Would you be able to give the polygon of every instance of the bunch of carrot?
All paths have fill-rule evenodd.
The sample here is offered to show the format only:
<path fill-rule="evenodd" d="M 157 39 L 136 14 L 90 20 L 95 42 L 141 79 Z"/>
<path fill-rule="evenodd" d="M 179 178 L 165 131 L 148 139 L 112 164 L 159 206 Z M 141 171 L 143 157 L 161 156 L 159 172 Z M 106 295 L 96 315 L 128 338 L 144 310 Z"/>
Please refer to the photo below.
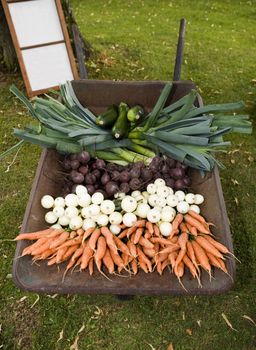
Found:
<path fill-rule="evenodd" d="M 22 256 L 33 255 L 33 261 L 48 260 L 47 265 L 53 265 L 68 261 L 63 278 L 70 269 L 79 267 L 81 272 L 87 268 L 91 276 L 95 268 L 108 278 L 102 270 L 104 265 L 109 274 L 119 274 L 124 270 L 131 274 L 137 274 L 140 267 L 146 274 L 155 270 L 161 275 L 167 266 L 176 275 L 180 283 L 186 266 L 201 287 L 200 276 L 200 267 L 208 272 L 211 278 L 211 265 L 216 267 L 227 273 L 224 254 L 231 254 L 225 246 L 214 239 L 209 228 L 210 224 L 200 215 L 190 210 L 186 215 L 177 214 L 172 224 L 172 231 L 168 237 L 163 237 L 160 232 L 158 226 L 143 219 L 139 220 L 133 227 L 128 228 L 121 224 L 122 232 L 117 236 L 113 235 L 107 227 L 83 229 L 69 232 L 62 229 L 54 229 L 50 228 L 45 230 L 31 233 L 23 233 L 17 236 L 14 240 L 31 240 L 36 241 L 23 250 Z"/>

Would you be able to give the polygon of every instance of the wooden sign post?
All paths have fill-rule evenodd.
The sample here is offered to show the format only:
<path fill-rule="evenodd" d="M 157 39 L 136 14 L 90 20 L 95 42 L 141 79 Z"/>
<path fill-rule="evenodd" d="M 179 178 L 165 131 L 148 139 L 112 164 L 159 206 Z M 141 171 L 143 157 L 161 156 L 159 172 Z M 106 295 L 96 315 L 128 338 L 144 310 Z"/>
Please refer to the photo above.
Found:
<path fill-rule="evenodd" d="M 59 85 L 69 80 L 78 79 L 78 74 L 74 57 L 70 41 L 60 0 L 2 0 L 2 4 L 4 9 L 10 31 L 18 59 L 28 96 L 32 97 L 46 92 L 50 89 L 57 89 Z"/>

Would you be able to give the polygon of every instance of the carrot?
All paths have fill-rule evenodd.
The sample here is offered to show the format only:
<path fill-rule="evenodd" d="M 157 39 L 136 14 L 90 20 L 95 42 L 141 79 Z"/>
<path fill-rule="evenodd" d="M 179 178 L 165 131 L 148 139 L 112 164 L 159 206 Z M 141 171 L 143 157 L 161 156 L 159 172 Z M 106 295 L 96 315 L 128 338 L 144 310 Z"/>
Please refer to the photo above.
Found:
<path fill-rule="evenodd" d="M 153 225 L 154 231 L 153 235 L 158 236 L 156 237 L 160 237 L 161 236 L 159 228 L 156 224 Z"/>
<path fill-rule="evenodd" d="M 189 233 L 189 230 L 187 226 L 184 222 L 181 222 L 179 226 L 179 227 L 181 231 L 182 232 Z"/>
<path fill-rule="evenodd" d="M 183 219 L 183 215 L 179 213 L 175 216 L 175 217 L 173 221 L 172 220 L 172 225 L 173 231 L 174 231 L 178 230 L 180 224 L 182 223 Z"/>
<path fill-rule="evenodd" d="M 151 243 L 150 240 L 147 239 L 142 236 L 141 236 L 138 243 L 142 246 L 149 249 L 154 249 L 154 244 Z"/>
<path fill-rule="evenodd" d="M 78 250 L 79 245 L 75 245 L 68 247 L 68 248 L 64 255 L 63 256 L 63 261 L 65 261 L 70 257 L 71 257 L 72 254 Z"/>
<path fill-rule="evenodd" d="M 119 254 L 114 251 L 116 250 L 113 250 L 110 246 L 109 248 L 110 254 L 113 261 L 116 266 L 117 264 L 117 267 L 120 267 L 125 268 L 124 263 L 122 259 L 119 255 Z"/>
<path fill-rule="evenodd" d="M 196 258 L 201 266 L 209 273 L 210 279 L 211 277 L 211 267 L 209 263 L 209 260 L 203 248 L 194 240 L 193 239 L 192 244 L 193 248 Z"/>
<path fill-rule="evenodd" d="M 223 272 L 228 273 L 227 268 L 226 270 L 225 262 L 224 264 L 223 260 L 219 259 L 215 256 L 212 254 L 208 252 L 206 252 L 207 255 L 211 264 L 216 267 L 222 270 Z"/>
<path fill-rule="evenodd" d="M 178 236 L 177 235 L 175 236 L 170 239 L 167 240 L 173 243 L 177 243 L 178 241 Z"/>
<path fill-rule="evenodd" d="M 133 259 L 131 262 L 131 267 L 134 275 L 136 275 L 138 271 L 138 267 L 136 259 Z"/>
<path fill-rule="evenodd" d="M 107 245 L 106 246 L 106 241 L 104 237 L 105 236 L 100 236 L 97 241 L 97 248 L 94 257 L 96 262 L 103 259 L 104 256 L 106 251 Z M 90 245 L 90 240 L 89 242 L 89 247 Z M 91 247 L 90 247 L 91 249 L 93 248 Z M 97 263 L 96 264 L 97 266 Z"/>
<path fill-rule="evenodd" d="M 114 273 L 114 264 L 113 260 L 111 256 L 108 248 L 106 248 L 105 254 L 103 258 L 103 262 L 106 267 L 107 268 L 109 273 L 112 274 Z"/>
<path fill-rule="evenodd" d="M 116 245 L 114 241 L 113 235 L 106 225 L 105 227 L 101 227 L 101 232 L 106 239 L 106 242 L 109 248 L 115 251 L 116 254 L 118 254 Z"/>
<path fill-rule="evenodd" d="M 96 248 L 97 241 L 99 238 L 101 234 L 101 230 L 97 228 L 96 228 L 91 235 L 88 243 L 89 246 L 94 252 Z"/>
<path fill-rule="evenodd" d="M 88 266 L 89 274 L 92 275 L 93 273 L 94 268 L 93 264 L 93 260 L 92 258 L 89 262 Z"/>
<path fill-rule="evenodd" d="M 171 264 L 172 268 L 172 271 L 175 265 L 175 262 L 178 255 L 177 251 L 175 251 L 173 252 L 169 254 L 168 253 L 168 258 Z"/>
<path fill-rule="evenodd" d="M 40 238 L 34 243 L 23 249 L 22 256 L 23 256 L 31 254 L 31 252 L 35 249 L 48 241 L 48 239 L 49 238 L 44 237 Z"/>
<path fill-rule="evenodd" d="M 70 239 L 68 240 L 58 247 L 58 249 L 71 246 L 74 245 L 80 244 L 82 241 L 82 237 L 78 236 L 74 237 L 76 238 Z"/>
<path fill-rule="evenodd" d="M 176 270 L 176 272 L 174 269 L 175 274 L 178 279 L 179 282 L 183 288 L 183 289 L 187 291 L 187 290 L 181 281 L 181 278 L 184 274 L 184 265 L 183 261 L 181 261 Z"/>
<path fill-rule="evenodd" d="M 184 217 L 185 221 L 191 225 L 192 226 L 196 228 L 199 232 L 207 234 L 211 234 L 210 230 L 208 229 L 210 228 L 206 228 L 203 224 L 193 217 L 188 214 L 187 213 Z"/>
<path fill-rule="evenodd" d="M 59 248 L 57 252 L 56 258 L 56 262 L 57 264 L 61 262 L 63 257 L 66 252 L 68 248 L 69 247 L 62 247 L 64 248 Z"/>
<path fill-rule="evenodd" d="M 154 233 L 154 227 L 152 223 L 148 221 L 146 223 L 146 227 L 150 234 L 153 235 Z"/>
<path fill-rule="evenodd" d="M 56 252 L 55 249 L 49 249 L 45 251 L 41 254 L 40 259 L 40 260 L 44 260 L 46 259 Z"/>
<path fill-rule="evenodd" d="M 124 263 L 124 266 L 127 266 L 128 265 L 130 256 L 124 253 L 123 254 L 122 252 L 121 257 Z M 120 273 L 123 269 L 123 267 L 118 267 L 118 272 Z"/>
<path fill-rule="evenodd" d="M 159 260 L 156 265 L 157 272 L 161 275 L 162 275 L 162 264 Z"/>
<path fill-rule="evenodd" d="M 74 239 L 77 235 L 76 231 L 71 231 L 69 235 L 69 238 L 73 239 L 73 237 Z"/>
<path fill-rule="evenodd" d="M 206 224 L 206 221 L 203 216 L 199 214 L 192 210 L 189 210 L 188 213 L 191 217 L 195 218 L 195 219 L 203 224 Z"/>
<path fill-rule="evenodd" d="M 186 251 L 186 247 L 188 240 L 188 234 L 186 233 L 181 233 L 178 238 L 178 243 L 181 248 L 181 250 L 182 250 Z"/>
<path fill-rule="evenodd" d="M 76 233 L 78 234 L 76 235 L 82 236 L 83 235 L 85 231 L 81 228 L 79 228 L 80 229 L 77 229 Z"/>
<path fill-rule="evenodd" d="M 94 232 L 95 228 L 93 227 L 88 228 L 84 233 L 83 236 L 82 245 L 86 239 Z"/>
<path fill-rule="evenodd" d="M 146 264 L 147 267 L 150 272 L 152 272 L 152 265 L 150 261 L 139 247 L 137 247 L 138 258 L 139 260 L 140 261 Z"/>
<path fill-rule="evenodd" d="M 15 241 L 20 240 L 36 240 L 40 238 L 44 237 L 48 234 L 54 230 L 55 229 L 49 228 L 41 231 L 38 231 L 30 233 L 22 233 L 20 234 L 14 239 Z"/>
<path fill-rule="evenodd" d="M 128 227 L 124 224 L 119 224 L 119 227 L 122 229 L 126 229 Z"/>
<path fill-rule="evenodd" d="M 65 242 L 68 238 L 69 237 L 69 233 L 65 231 L 50 244 L 49 248 L 55 248 L 59 246 Z"/>
<path fill-rule="evenodd" d="M 143 262 L 143 261 L 139 256 L 138 261 L 139 259 L 139 265 L 142 270 L 146 273 L 150 272 L 148 270 L 147 264 L 146 266 L 145 262 Z"/>
<path fill-rule="evenodd" d="M 146 231 L 145 229 L 144 238 L 149 239 L 152 237 L 152 236 L 147 229 Z"/>
<path fill-rule="evenodd" d="M 136 245 L 130 240 L 127 241 L 127 246 L 129 250 L 130 254 L 133 258 L 136 258 L 137 256 L 137 252 Z"/>
<path fill-rule="evenodd" d="M 134 242 L 133 240 L 134 244 L 137 244 L 139 241 L 144 231 L 144 227 L 140 227 L 142 228 L 137 228 L 135 233 Z"/>
<path fill-rule="evenodd" d="M 39 255 L 43 253 L 50 248 L 50 250 L 51 248 L 52 250 L 51 245 L 53 241 L 52 240 L 54 239 L 49 239 L 44 243 L 42 244 L 38 247 L 37 247 L 31 251 L 31 255 L 35 255 L 33 256 Z"/>
<path fill-rule="evenodd" d="M 156 253 L 154 249 L 147 248 L 143 247 L 143 251 L 145 254 L 147 256 L 151 258 L 152 258 L 154 257 Z"/>
<path fill-rule="evenodd" d="M 87 268 L 88 265 L 90 260 L 93 255 L 93 250 L 88 246 L 90 245 L 88 245 L 84 248 L 83 253 L 81 257 L 81 264 L 80 271 L 86 268 Z"/>
<path fill-rule="evenodd" d="M 75 261 L 76 260 L 83 254 L 84 248 L 83 246 L 80 246 L 74 253 L 72 256 L 71 260 Z"/>
<path fill-rule="evenodd" d="M 226 246 L 222 244 L 219 242 L 218 242 L 211 237 L 206 235 L 206 236 L 203 237 L 206 239 L 216 248 L 222 253 L 226 254 L 230 253 Z"/>
<path fill-rule="evenodd" d="M 72 268 L 76 262 L 76 260 L 74 260 L 70 259 L 69 263 L 67 265 L 62 277 L 62 282 L 63 284 L 66 275 L 68 271 L 68 270 Z"/>
<path fill-rule="evenodd" d="M 159 237 L 153 237 L 149 240 L 153 243 L 159 243 L 163 245 L 171 245 L 171 247 L 174 243 L 167 239 Z"/>
<path fill-rule="evenodd" d="M 178 244 L 174 244 L 171 246 L 169 246 L 165 248 L 164 249 L 159 251 L 157 254 L 169 254 L 180 249 L 180 246 Z"/>
<path fill-rule="evenodd" d="M 163 261 L 167 258 L 169 253 L 165 253 L 160 255 L 155 255 L 154 260 L 155 264 L 159 263 L 157 262 L 161 262 Z"/>
<path fill-rule="evenodd" d="M 49 260 L 47 264 L 49 266 L 51 266 L 55 264 L 56 262 L 56 256 L 55 256 Z"/>
<path fill-rule="evenodd" d="M 194 265 L 187 255 L 186 253 L 183 258 L 183 261 L 184 263 L 188 268 L 190 272 L 195 279 L 196 277 L 198 281 L 198 285 L 201 287 L 202 287 L 200 279 L 195 266 Z"/>
<path fill-rule="evenodd" d="M 190 259 L 196 268 L 199 273 L 200 271 L 200 270 L 197 263 L 193 247 L 191 242 L 189 240 L 187 243 L 187 254 Z"/>
<path fill-rule="evenodd" d="M 114 241 L 118 249 L 122 252 L 129 256 L 130 256 L 130 252 L 129 249 L 126 244 L 121 241 L 118 237 L 114 236 Z"/>
<path fill-rule="evenodd" d="M 60 236 L 60 234 L 64 232 L 64 229 L 54 229 L 54 230 L 45 236 L 48 238 L 54 238 L 58 236 Z"/>
<path fill-rule="evenodd" d="M 123 230 L 118 236 L 119 239 L 122 239 L 126 237 L 128 232 L 129 228 L 127 228 Z"/>
<path fill-rule="evenodd" d="M 206 251 L 210 253 L 218 258 L 224 259 L 222 258 L 224 258 L 222 254 L 219 251 L 219 250 L 214 247 L 208 240 L 201 236 L 198 236 L 196 240 L 197 243 Z"/>
<path fill-rule="evenodd" d="M 141 219 L 143 220 L 138 220 L 134 226 L 130 227 L 127 234 L 128 239 L 129 237 L 132 233 L 136 231 L 137 228 L 140 228 L 145 227 L 146 221 L 147 220 Z"/>
<path fill-rule="evenodd" d="M 163 272 L 166 267 L 170 264 L 168 257 L 167 259 L 162 262 L 161 266 L 162 272 Z"/>

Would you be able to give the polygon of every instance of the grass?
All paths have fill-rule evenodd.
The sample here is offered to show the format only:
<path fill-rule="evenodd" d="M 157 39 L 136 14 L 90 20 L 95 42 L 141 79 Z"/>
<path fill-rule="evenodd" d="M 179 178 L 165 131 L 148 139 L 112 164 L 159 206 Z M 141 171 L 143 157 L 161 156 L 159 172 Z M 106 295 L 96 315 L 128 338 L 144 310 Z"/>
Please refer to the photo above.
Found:
<path fill-rule="evenodd" d="M 214 350 L 220 349 L 249 350 L 256 349 L 255 325 L 242 315 L 256 318 L 255 296 L 256 253 L 255 178 L 256 141 L 255 128 L 252 136 L 233 135 L 229 138 L 234 142 L 228 153 L 220 157 L 227 168 L 220 174 L 237 257 L 242 261 L 237 266 L 237 275 L 234 288 L 224 295 L 208 297 L 137 297 L 130 301 L 122 302 L 111 296 L 48 296 L 22 292 L 16 288 L 10 277 L 15 245 L 10 242 L 0 242 L 0 349 L 74 350 L 77 339 L 77 349 L 140 350 L 148 349 L 167 350 L 171 343 L 175 350 L 207 349 Z M 255 86 L 251 80 L 256 79 L 255 64 L 256 49 L 255 42 L 255 17 L 256 9 L 253 1 L 242 2 L 236 1 L 165 1 L 161 0 L 133 1 L 86 1 L 72 0 L 71 4 L 82 32 L 94 47 L 96 53 L 87 64 L 90 77 L 98 79 L 161 80 L 171 80 L 174 63 L 179 20 L 183 16 L 188 20 L 185 50 L 181 78 L 194 80 L 206 103 L 245 100 L 255 127 Z M 18 233 L 28 198 L 40 152 L 38 147 L 26 145 L 19 153 L 14 163 L 7 172 L 12 156 L 0 163 L 0 237 L 11 239 Z M 0 81 L 0 153 L 15 143 L 12 133 L 12 127 L 25 124 L 29 119 L 27 113 L 9 92 L 9 84 L 23 86 L 20 75 L 5 75 Z M 232 331 L 223 320 L 223 312 L 237 331 Z"/>

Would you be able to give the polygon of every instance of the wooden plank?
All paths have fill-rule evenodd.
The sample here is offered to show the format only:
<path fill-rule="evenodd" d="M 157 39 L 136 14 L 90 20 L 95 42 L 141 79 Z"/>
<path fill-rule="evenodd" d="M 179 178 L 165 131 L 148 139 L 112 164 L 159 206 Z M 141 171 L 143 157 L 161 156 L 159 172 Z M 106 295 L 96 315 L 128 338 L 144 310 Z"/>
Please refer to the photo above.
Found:
<path fill-rule="evenodd" d="M 72 24 L 72 29 L 74 41 L 76 51 L 76 55 L 78 63 L 78 67 L 79 71 L 80 79 L 86 79 L 88 78 L 88 74 L 86 68 L 84 60 L 84 56 L 82 46 L 82 42 L 80 36 L 80 34 L 78 28 L 76 24 Z"/>

